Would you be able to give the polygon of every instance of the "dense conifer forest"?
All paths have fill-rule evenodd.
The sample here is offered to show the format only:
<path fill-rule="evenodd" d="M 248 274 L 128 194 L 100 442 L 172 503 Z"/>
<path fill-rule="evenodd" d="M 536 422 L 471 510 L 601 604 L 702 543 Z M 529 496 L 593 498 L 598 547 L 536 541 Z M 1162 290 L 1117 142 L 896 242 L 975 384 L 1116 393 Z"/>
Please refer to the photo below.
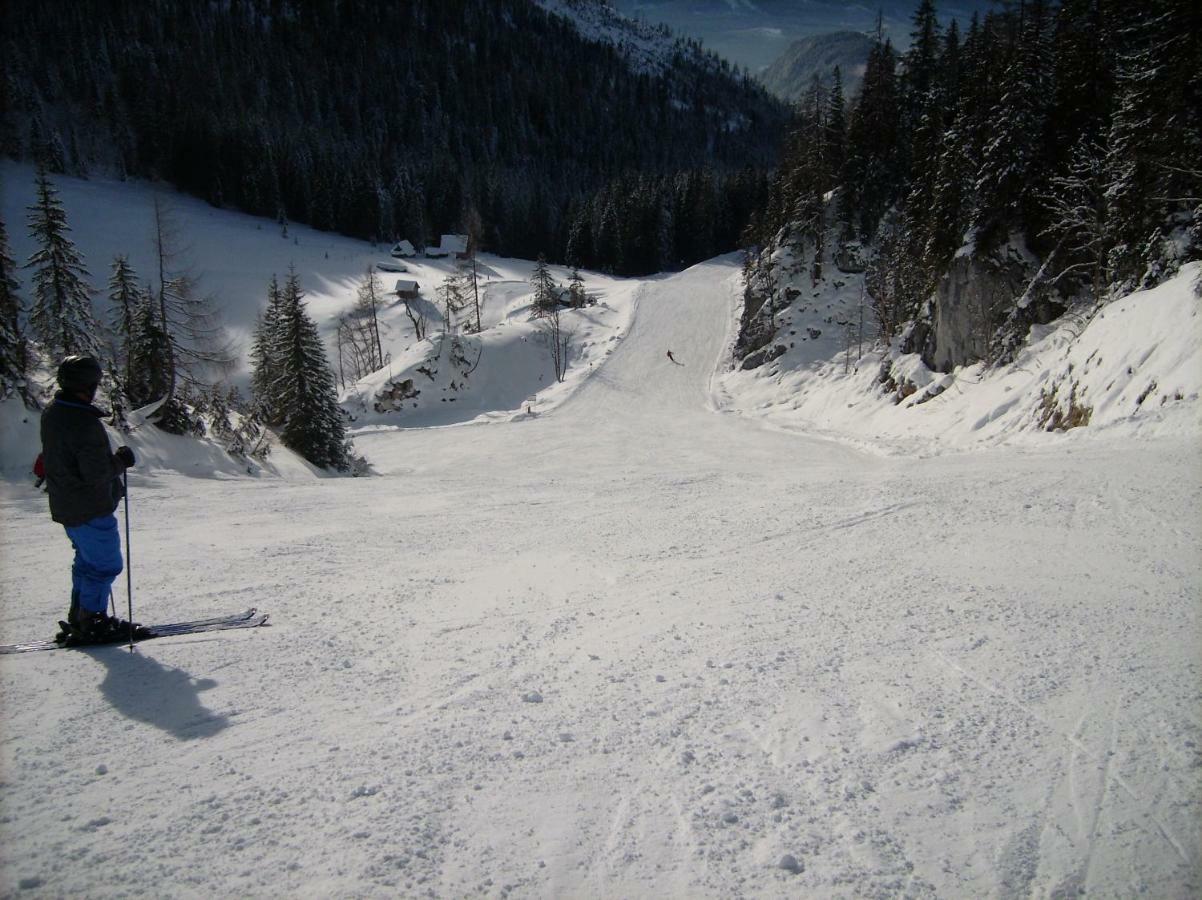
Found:
<path fill-rule="evenodd" d="M 677 41 L 657 71 L 637 71 L 613 44 L 585 41 L 567 20 L 550 14 L 529 0 L 425 0 L 383 4 L 354 0 L 236 0 L 197 4 L 162 0 L 83 0 L 68 3 L 15 0 L 4 5 L 0 131 L 5 154 L 15 158 L 44 157 L 50 171 L 82 174 L 101 169 L 162 180 L 218 205 L 381 241 L 404 236 L 418 243 L 477 222 L 481 247 L 508 255 L 557 259 L 632 274 L 681 265 L 733 248 L 751 210 L 766 198 L 766 179 L 788 112 L 755 84 L 694 44 Z"/>
<path fill-rule="evenodd" d="M 752 230 L 766 252 L 751 270 L 752 295 L 775 291 L 770 256 L 784 246 L 798 259 L 813 259 L 815 275 L 834 254 L 834 242 L 862 241 L 869 257 L 868 289 L 883 337 L 904 333 L 906 348 L 930 356 L 933 337 L 928 326 L 940 283 L 957 256 L 994 261 L 1007 253 L 1028 263 L 1029 286 L 988 310 L 992 358 L 1002 359 L 1043 298 L 1052 314 L 1077 300 L 1093 302 L 1161 281 L 1183 262 L 1202 255 L 1202 6 L 1183 0 L 1128 3 L 1115 0 L 1015 0 L 965 25 L 940 26 L 932 0 L 916 3 L 911 47 L 900 53 L 884 35 L 876 35 L 859 94 L 847 108 L 841 94 L 816 83 L 800 103 L 768 203 Z M 761 328 L 758 340 L 743 340 L 752 349 L 771 337 Z"/>

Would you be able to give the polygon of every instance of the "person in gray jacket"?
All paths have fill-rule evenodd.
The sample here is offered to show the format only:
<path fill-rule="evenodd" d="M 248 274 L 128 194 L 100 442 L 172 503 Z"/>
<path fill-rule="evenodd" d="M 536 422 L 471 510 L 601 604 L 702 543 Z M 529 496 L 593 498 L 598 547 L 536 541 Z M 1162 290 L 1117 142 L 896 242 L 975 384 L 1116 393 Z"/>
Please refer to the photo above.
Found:
<path fill-rule="evenodd" d="M 123 495 L 122 474 L 136 462 L 132 450 L 124 445 L 113 452 L 101 420 L 105 413 L 92 404 L 103 373 L 97 359 L 85 356 L 69 356 L 61 362 L 56 375 L 60 390 L 42 415 L 40 427 L 50 511 L 53 521 L 63 525 L 75 551 L 72 573 L 71 605 L 67 621 L 80 638 L 92 641 L 117 640 L 129 634 L 130 624 L 106 614 L 112 584 L 123 568 L 119 530 L 115 511 Z"/>

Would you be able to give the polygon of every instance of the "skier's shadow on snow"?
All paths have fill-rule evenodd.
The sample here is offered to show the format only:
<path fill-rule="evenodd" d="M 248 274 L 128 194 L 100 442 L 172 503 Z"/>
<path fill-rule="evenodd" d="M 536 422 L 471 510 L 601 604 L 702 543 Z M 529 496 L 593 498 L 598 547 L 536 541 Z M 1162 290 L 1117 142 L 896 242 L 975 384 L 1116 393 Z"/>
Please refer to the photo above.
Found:
<path fill-rule="evenodd" d="M 164 731 L 179 740 L 191 740 L 210 737 L 225 729 L 230 723 L 226 716 L 213 713 L 201 703 L 200 693 L 217 685 L 214 679 L 198 679 L 181 669 L 163 665 L 140 651 L 130 653 L 127 649 L 107 648 L 104 652 L 93 653 L 94 658 L 103 663 L 108 671 L 99 689 L 112 706 L 125 717 L 151 725 Z"/>

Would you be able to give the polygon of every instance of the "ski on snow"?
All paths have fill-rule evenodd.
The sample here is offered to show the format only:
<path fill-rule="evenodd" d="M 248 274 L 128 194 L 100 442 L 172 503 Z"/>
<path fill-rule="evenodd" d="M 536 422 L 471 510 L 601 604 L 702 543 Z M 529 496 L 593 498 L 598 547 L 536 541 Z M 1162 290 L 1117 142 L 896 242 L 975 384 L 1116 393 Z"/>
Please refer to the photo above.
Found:
<path fill-rule="evenodd" d="M 135 643 L 155 638 L 233 629 L 260 627 L 267 622 L 268 614 L 258 612 L 254 607 L 241 613 L 191 621 L 145 626 L 133 637 Z M 0 645 L 0 655 L 67 648 L 78 649 L 126 644 L 130 641 L 127 635 L 107 642 L 75 644 L 55 639 Z"/>

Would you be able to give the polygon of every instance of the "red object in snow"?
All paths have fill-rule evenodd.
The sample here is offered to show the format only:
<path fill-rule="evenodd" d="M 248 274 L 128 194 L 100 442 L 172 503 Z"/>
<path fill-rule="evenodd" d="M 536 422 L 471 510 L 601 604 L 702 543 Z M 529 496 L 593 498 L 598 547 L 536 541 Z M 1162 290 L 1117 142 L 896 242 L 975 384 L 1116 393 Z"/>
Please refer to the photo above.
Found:
<path fill-rule="evenodd" d="M 33 474 L 40 479 L 45 477 L 45 469 L 43 456 L 40 452 L 35 461 L 33 468 Z"/>

